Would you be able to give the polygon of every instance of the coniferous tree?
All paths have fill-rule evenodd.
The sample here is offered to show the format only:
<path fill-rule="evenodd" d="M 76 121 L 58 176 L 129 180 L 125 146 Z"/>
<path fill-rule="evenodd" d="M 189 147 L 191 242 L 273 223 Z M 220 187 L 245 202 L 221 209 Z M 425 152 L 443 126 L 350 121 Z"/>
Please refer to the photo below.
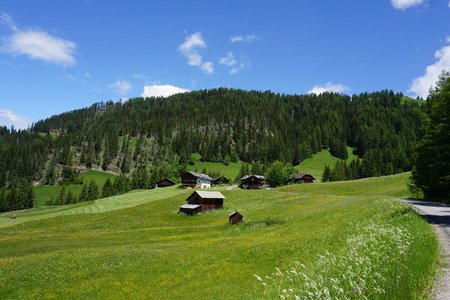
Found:
<path fill-rule="evenodd" d="M 88 187 L 86 182 L 83 186 L 78 199 L 78 202 L 88 201 L 89 200 L 88 197 Z"/>
<path fill-rule="evenodd" d="M 91 180 L 88 187 L 87 192 L 87 199 L 88 201 L 93 200 L 95 200 L 99 198 L 99 193 L 98 186 L 94 180 Z"/>
<path fill-rule="evenodd" d="M 422 136 L 415 150 L 414 165 L 412 176 L 415 185 L 423 191 L 426 198 L 434 199 L 441 199 L 445 201 L 450 201 L 450 102 L 450 73 L 442 73 L 435 89 L 431 91 L 424 109 L 421 128 L 422 130 Z"/>
<path fill-rule="evenodd" d="M 65 186 L 63 186 L 59 192 L 57 198 L 55 199 L 55 203 L 56 205 L 60 205 L 65 204 L 65 199 L 66 193 Z"/>
<path fill-rule="evenodd" d="M 109 176 L 103 186 L 102 191 L 101 198 L 104 198 L 109 197 L 114 195 L 113 185 L 112 184 L 109 178 Z"/>

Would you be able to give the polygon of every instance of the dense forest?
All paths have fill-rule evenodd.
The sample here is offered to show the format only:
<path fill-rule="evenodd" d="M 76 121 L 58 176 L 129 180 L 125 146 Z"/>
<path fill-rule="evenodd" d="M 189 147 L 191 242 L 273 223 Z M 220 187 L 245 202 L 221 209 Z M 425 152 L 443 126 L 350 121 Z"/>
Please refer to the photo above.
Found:
<path fill-rule="evenodd" d="M 347 158 L 346 145 L 353 147 L 360 158 L 369 161 L 376 160 L 378 167 L 373 173 L 366 169 L 364 176 L 390 174 L 410 170 L 413 149 L 419 134 L 420 121 L 417 101 L 404 101 L 403 94 L 386 91 L 349 96 L 331 93 L 316 95 L 289 95 L 221 88 L 174 95 L 167 98 L 135 98 L 123 103 L 97 103 L 89 107 L 57 115 L 35 123 L 29 130 L 19 131 L 0 127 L 0 201 L 2 210 L 32 207 L 32 201 L 27 200 L 18 206 L 12 197 L 15 186 L 38 181 L 43 184 L 58 184 L 65 180 L 71 180 L 73 173 L 82 168 L 97 168 L 133 177 L 133 187 L 144 187 L 161 176 L 175 178 L 190 164 L 191 153 L 200 153 L 202 161 L 221 162 L 227 164 L 232 161 L 257 162 L 266 166 L 276 161 L 294 166 L 322 149 L 329 149 L 335 157 Z"/>

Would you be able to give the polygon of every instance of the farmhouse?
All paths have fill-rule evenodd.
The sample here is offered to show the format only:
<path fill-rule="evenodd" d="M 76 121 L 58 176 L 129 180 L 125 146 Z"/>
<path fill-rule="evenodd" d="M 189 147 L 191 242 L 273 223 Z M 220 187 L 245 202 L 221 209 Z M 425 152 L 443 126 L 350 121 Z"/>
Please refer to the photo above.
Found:
<path fill-rule="evenodd" d="M 230 180 L 223 176 L 219 177 L 217 177 L 212 179 L 211 183 L 214 185 L 227 184 L 229 184 Z"/>
<path fill-rule="evenodd" d="M 225 198 L 225 196 L 219 192 L 209 191 L 196 191 L 190 195 L 187 199 L 187 204 L 180 206 L 179 213 L 185 213 L 191 215 L 201 212 L 210 210 L 221 209 L 223 206 L 223 201 Z"/>
<path fill-rule="evenodd" d="M 316 179 L 310 174 L 304 173 L 296 173 L 298 174 L 293 174 L 290 176 L 290 180 L 295 183 L 314 183 L 312 182 Z"/>
<path fill-rule="evenodd" d="M 229 215 L 229 224 L 236 224 L 242 221 L 243 219 L 243 215 L 239 213 L 239 212 L 235 210 L 230 214 Z"/>
<path fill-rule="evenodd" d="M 260 175 L 246 175 L 240 179 L 241 187 L 244 189 L 258 189 L 266 185 L 265 177 Z"/>
<path fill-rule="evenodd" d="M 176 182 L 170 179 L 166 178 L 162 179 L 156 183 L 156 186 L 162 188 L 160 187 L 165 187 L 172 186 L 176 184 Z"/>
<path fill-rule="evenodd" d="M 185 188 L 210 188 L 211 184 L 212 178 L 205 174 L 203 174 L 195 172 L 188 171 L 181 175 L 182 183 L 182 187 Z"/>

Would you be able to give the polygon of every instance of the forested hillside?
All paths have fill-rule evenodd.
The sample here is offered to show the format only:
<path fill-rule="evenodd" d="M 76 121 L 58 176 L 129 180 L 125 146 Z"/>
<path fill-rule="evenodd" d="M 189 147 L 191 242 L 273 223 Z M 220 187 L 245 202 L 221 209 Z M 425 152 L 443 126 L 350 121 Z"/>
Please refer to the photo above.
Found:
<path fill-rule="evenodd" d="M 353 147 L 360 158 L 369 158 L 379 164 L 377 175 L 402 172 L 410 169 L 410 157 L 419 133 L 418 102 L 404 102 L 402 94 L 386 91 L 349 96 L 327 93 L 320 95 L 286 95 L 269 92 L 246 91 L 221 88 L 174 95 L 167 98 L 135 98 L 123 103 L 98 103 L 86 108 L 65 113 L 37 122 L 27 131 L 15 131 L 4 127 L 0 129 L 0 187 L 4 198 L 12 193 L 6 190 L 26 177 L 28 181 L 37 180 L 44 184 L 51 184 L 63 180 L 71 180 L 75 169 L 97 167 L 117 173 L 129 174 L 148 182 L 163 176 L 176 177 L 189 164 L 192 153 L 200 153 L 203 161 L 228 163 L 233 161 L 258 162 L 266 165 L 277 160 L 295 165 L 322 149 L 328 149 L 336 157 L 347 158 L 346 145 Z M 135 187 L 140 187 L 137 179 Z"/>

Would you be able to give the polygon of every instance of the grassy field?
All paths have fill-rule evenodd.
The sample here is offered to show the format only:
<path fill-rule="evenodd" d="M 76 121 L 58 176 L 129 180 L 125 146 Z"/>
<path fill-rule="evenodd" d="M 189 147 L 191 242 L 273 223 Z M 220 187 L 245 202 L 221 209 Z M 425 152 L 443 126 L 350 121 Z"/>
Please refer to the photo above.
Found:
<path fill-rule="evenodd" d="M 317 298 L 323 298 L 326 293 L 357 299 L 363 297 L 393 299 L 412 299 L 422 296 L 432 274 L 437 251 L 437 243 L 430 226 L 411 209 L 396 199 L 407 195 L 406 184 L 409 173 L 392 176 L 355 181 L 305 185 L 293 185 L 275 189 L 250 191 L 243 190 L 221 191 L 226 196 L 224 209 L 191 217 L 177 214 L 178 208 L 192 191 L 173 188 L 134 192 L 85 204 L 67 205 L 64 211 L 32 210 L 18 214 L 17 221 L 28 216 L 29 220 L 20 224 L 0 228 L 0 299 L 72 298 L 211 299 L 237 298 L 244 299 L 278 298 L 280 294 L 315 292 Z M 227 225 L 227 216 L 234 209 L 238 209 L 246 218 L 245 222 L 235 226 Z M 104 208 L 92 212 L 89 208 L 101 201 Z M 319 288 L 311 292 L 307 286 L 313 285 Z M 139 206 L 123 208 L 126 203 Z"/>
<path fill-rule="evenodd" d="M 33 190 L 35 194 L 36 207 L 40 207 L 46 205 L 46 202 L 52 198 L 56 198 L 63 186 L 54 186 L 40 185 L 35 187 L 34 185 Z M 115 177 L 114 175 L 102 172 L 96 171 L 89 171 L 82 174 L 81 177 L 83 182 L 88 184 L 92 180 L 96 181 L 100 191 L 101 192 L 104 184 L 108 178 L 113 181 Z M 76 198 L 81 192 L 83 185 L 79 184 L 71 184 L 69 185 L 65 185 L 66 192 L 71 191 Z"/>

